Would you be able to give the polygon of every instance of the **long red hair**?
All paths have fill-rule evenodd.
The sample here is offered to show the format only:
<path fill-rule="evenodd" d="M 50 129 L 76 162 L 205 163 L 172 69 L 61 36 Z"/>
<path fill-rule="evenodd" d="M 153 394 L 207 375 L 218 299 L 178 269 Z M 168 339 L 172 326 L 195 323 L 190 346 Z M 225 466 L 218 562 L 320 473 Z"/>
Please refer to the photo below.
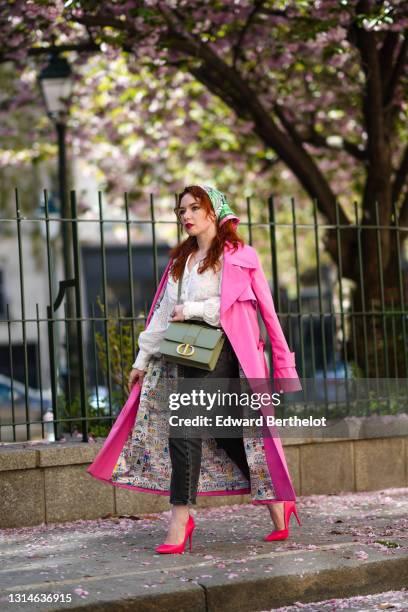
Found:
<path fill-rule="evenodd" d="M 234 221 L 232 219 L 225 221 L 220 227 L 217 222 L 217 234 L 213 239 L 207 253 L 207 255 L 198 268 L 198 273 L 202 273 L 211 266 L 215 273 L 220 265 L 219 258 L 223 251 L 226 242 L 230 243 L 235 251 L 237 250 L 239 245 L 244 246 L 244 241 L 236 232 Z M 175 281 L 179 279 L 184 268 L 188 257 L 191 253 L 198 250 L 198 244 L 195 236 L 190 236 L 171 249 L 170 256 L 174 261 L 171 271 L 172 276 Z M 176 211 L 179 206 L 184 195 L 189 193 L 198 201 L 208 214 L 214 211 L 211 201 L 207 193 L 202 187 L 194 186 L 187 186 L 178 197 Z"/>

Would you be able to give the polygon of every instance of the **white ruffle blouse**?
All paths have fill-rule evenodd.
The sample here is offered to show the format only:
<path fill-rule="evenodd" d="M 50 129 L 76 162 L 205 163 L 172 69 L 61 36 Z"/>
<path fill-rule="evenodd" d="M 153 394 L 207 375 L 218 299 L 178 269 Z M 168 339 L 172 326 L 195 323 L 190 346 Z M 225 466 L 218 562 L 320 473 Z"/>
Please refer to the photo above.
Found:
<path fill-rule="evenodd" d="M 182 289 L 180 299 L 183 306 L 183 314 L 185 319 L 200 319 L 211 325 L 220 326 L 220 302 L 222 267 L 215 273 L 211 267 L 200 275 L 197 271 L 201 261 L 197 261 L 189 273 L 188 265 L 192 252 L 186 260 L 182 282 Z M 177 302 L 178 286 L 178 281 L 174 281 L 170 273 L 169 274 L 164 294 L 159 305 L 155 310 L 149 323 L 148 328 L 141 332 L 138 337 L 139 351 L 132 367 L 142 370 L 146 370 L 149 361 L 152 356 L 160 356 L 159 345 L 169 325 L 173 310 Z M 220 261 L 224 258 L 221 254 Z"/>

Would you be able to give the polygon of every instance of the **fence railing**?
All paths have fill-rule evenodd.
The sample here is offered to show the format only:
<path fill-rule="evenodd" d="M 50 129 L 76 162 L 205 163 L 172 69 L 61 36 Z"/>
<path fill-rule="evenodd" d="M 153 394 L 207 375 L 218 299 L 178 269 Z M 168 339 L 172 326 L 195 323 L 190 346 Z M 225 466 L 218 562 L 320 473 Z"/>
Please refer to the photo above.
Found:
<path fill-rule="evenodd" d="M 137 351 L 137 337 L 144 325 L 148 307 L 168 258 L 168 250 L 181 238 L 180 227 L 172 212 L 174 201 L 166 210 L 156 205 L 152 195 L 143 218 L 134 218 L 126 193 L 121 217 L 105 217 L 102 193 L 98 192 L 98 216 L 78 216 L 76 191 L 70 192 L 70 216 L 64 219 L 50 214 L 48 193 L 44 190 L 42 215 L 25 215 L 16 189 L 15 194 L 16 215 L 0 218 L 0 442 L 76 436 L 87 442 L 89 434 L 105 435 L 127 397 L 126 381 Z M 374 224 L 361 223 L 356 205 L 354 223 L 340 225 L 337 205 L 335 225 L 319 222 L 316 202 L 307 221 L 299 221 L 294 199 L 287 211 L 278 210 L 271 196 L 264 205 L 254 204 L 248 197 L 242 211 L 239 232 L 260 254 L 266 275 L 270 280 L 275 306 L 291 350 L 295 351 L 298 373 L 302 378 L 408 378 L 407 329 L 408 273 L 405 238 L 408 228 L 398 226 L 396 209 L 388 225 L 380 224 L 378 210 Z M 321 240 L 328 231 L 336 240 L 336 264 L 328 257 Z M 386 264 L 389 255 L 384 246 L 392 251 L 392 262 Z M 333 405 L 326 397 L 326 415 Z M 267 341 L 269 359 L 272 349 Z M 349 253 L 345 259 L 345 244 Z"/>

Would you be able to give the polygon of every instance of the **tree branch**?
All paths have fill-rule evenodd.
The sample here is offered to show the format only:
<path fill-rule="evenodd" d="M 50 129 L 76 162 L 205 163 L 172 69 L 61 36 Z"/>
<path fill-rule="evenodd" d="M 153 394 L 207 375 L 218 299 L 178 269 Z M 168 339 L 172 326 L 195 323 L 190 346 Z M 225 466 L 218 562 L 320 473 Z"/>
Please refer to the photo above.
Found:
<path fill-rule="evenodd" d="M 392 198 L 393 202 L 397 203 L 400 197 L 408 175 L 408 144 L 404 151 L 401 161 L 400 165 L 396 173 L 394 181 L 392 188 Z"/>
<path fill-rule="evenodd" d="M 335 224 L 335 196 L 321 171 L 313 159 L 303 147 L 301 142 L 288 136 L 287 132 L 278 127 L 273 118 L 262 105 L 257 94 L 233 67 L 226 64 L 209 44 L 204 44 L 199 37 L 195 36 L 183 28 L 184 24 L 166 5 L 162 3 L 160 9 L 168 25 L 172 39 L 166 38 L 173 50 L 177 50 L 191 55 L 191 59 L 200 59 L 202 64 L 190 66 L 189 71 L 195 78 L 206 86 L 211 92 L 219 97 L 225 102 L 236 112 L 237 116 L 246 120 L 251 119 L 254 123 L 254 130 L 264 144 L 273 149 L 295 174 L 311 197 L 317 200 L 320 209 L 331 223 Z M 349 220 L 340 208 L 340 223 L 345 225 L 349 224 Z"/>
<path fill-rule="evenodd" d="M 400 209 L 399 220 L 399 225 L 402 227 L 408 227 L 408 190 L 405 194 L 405 196 Z"/>
<path fill-rule="evenodd" d="M 261 14 L 263 14 L 268 16 L 283 17 L 288 17 L 287 12 L 284 10 L 276 9 L 272 9 L 264 7 L 263 6 L 259 12 Z"/>
<path fill-rule="evenodd" d="M 384 140 L 383 105 L 382 85 L 377 46 L 377 36 L 375 32 L 368 32 L 354 25 L 356 37 L 356 43 L 361 55 L 362 65 L 366 78 L 366 90 L 363 107 L 366 126 L 369 137 L 368 150 L 369 157 L 374 158 L 379 158 Z"/>
<path fill-rule="evenodd" d="M 339 147 L 331 146 L 327 141 L 327 137 L 323 135 L 316 132 L 313 127 L 313 130 L 311 134 L 303 139 L 303 142 L 306 142 L 320 148 L 323 148 L 334 151 L 339 150 Z M 360 149 L 355 143 L 342 139 L 343 143 L 341 149 L 359 161 L 366 162 L 367 160 L 367 153 L 364 149 Z"/>
<path fill-rule="evenodd" d="M 239 118 L 253 120 L 255 132 L 263 144 L 275 151 L 277 155 L 294 173 L 310 197 L 317 201 L 319 209 L 332 225 L 336 225 L 335 204 L 335 196 L 328 182 L 316 162 L 303 146 L 294 129 L 288 130 L 289 125 L 282 122 L 282 127 L 276 122 L 274 117 L 262 103 L 258 91 L 250 86 L 247 80 L 232 66 L 226 63 L 217 53 L 210 43 L 204 43 L 200 36 L 190 33 L 184 16 L 171 9 L 166 2 L 160 2 L 155 6 L 167 26 L 167 31 L 161 35 L 160 43 L 165 44 L 171 50 L 186 56 L 189 72 L 229 106 Z M 110 27 L 126 33 L 129 42 L 144 34 L 135 30 L 132 23 L 118 20 L 114 17 L 99 14 L 73 19 L 78 23 L 90 27 Z M 352 232 L 347 232 L 342 234 L 347 237 L 343 244 L 343 268 L 346 274 L 352 242 Z M 338 256 L 335 232 L 332 232 L 328 250 L 336 262 Z M 344 210 L 340 208 L 340 225 L 350 225 Z M 180 58 L 174 57 L 175 62 Z"/>
<path fill-rule="evenodd" d="M 356 19 L 352 27 L 353 40 L 360 54 L 362 68 L 365 75 L 365 83 L 362 108 L 367 137 L 366 149 L 367 153 L 367 176 L 364 188 L 363 201 L 363 208 L 368 215 L 373 214 L 376 201 L 380 204 L 380 220 L 387 220 L 391 212 L 391 176 L 392 170 L 390 145 L 392 130 L 391 124 L 386 125 L 386 118 L 383 103 L 383 86 L 378 47 L 379 33 L 375 31 L 368 31 L 361 27 Z M 374 3 L 370 0 L 361 0 L 358 4 L 356 10 L 356 18 L 373 13 Z"/>
<path fill-rule="evenodd" d="M 75 17 L 75 22 L 85 26 L 87 30 L 91 27 L 101 27 L 99 28 L 110 27 L 116 29 L 122 32 L 125 32 L 129 35 L 129 42 L 125 42 L 121 43 L 121 48 L 127 52 L 132 52 L 132 46 L 130 43 L 130 39 L 133 38 L 133 42 L 138 34 L 141 40 L 144 37 L 125 21 L 118 20 L 112 16 L 98 14 L 96 15 L 88 15 L 81 17 Z"/>
<path fill-rule="evenodd" d="M 390 69 L 390 65 L 392 65 L 394 58 L 394 53 L 399 41 L 399 36 L 398 32 L 391 31 L 386 34 L 383 44 L 380 51 L 380 65 L 382 81 L 384 85 L 384 91 L 388 84 L 391 72 Z"/>
<path fill-rule="evenodd" d="M 310 112 L 310 121 L 307 127 L 308 131 L 303 138 L 303 142 L 310 144 L 317 147 L 333 151 L 338 151 L 339 147 L 330 145 L 328 142 L 328 137 L 318 132 L 317 131 L 315 125 L 315 112 Z M 342 139 L 342 145 L 341 149 L 359 161 L 366 162 L 367 160 L 367 151 L 361 148 L 356 144 L 341 137 Z"/>
<path fill-rule="evenodd" d="M 125 21 L 119 20 L 107 15 L 98 14 L 96 15 L 86 15 L 82 17 L 75 17 L 74 21 L 82 25 L 93 27 L 111 27 L 121 31 L 125 31 L 130 29 L 128 23 Z"/>
<path fill-rule="evenodd" d="M 46 46 L 33 47 L 29 49 L 27 53 L 29 57 L 37 57 L 55 52 L 75 51 L 83 53 L 87 52 L 92 53 L 100 51 L 100 46 L 92 41 L 80 41 L 77 43 L 63 44 L 57 46 L 53 44 Z M 0 64 L 10 61 L 6 54 L 0 54 Z"/>
<path fill-rule="evenodd" d="M 51 54 L 53 52 L 60 52 L 70 51 L 85 52 L 96 52 L 100 51 L 100 45 L 94 42 L 90 41 L 82 42 L 68 44 L 64 44 L 56 46 L 55 45 L 36 47 L 29 49 L 28 54 L 30 56 L 38 56 L 47 54 Z"/>
<path fill-rule="evenodd" d="M 242 48 L 246 34 L 248 31 L 257 14 L 260 10 L 265 1 L 266 0 L 255 0 L 255 4 L 254 7 L 248 16 L 246 22 L 241 30 L 237 41 L 233 48 L 233 58 L 232 65 L 235 70 L 236 65 L 239 58 L 242 57 Z"/>
<path fill-rule="evenodd" d="M 295 143 L 299 146 L 302 146 L 302 139 L 297 131 L 293 122 L 288 121 L 281 106 L 277 103 L 274 104 L 274 109 L 279 119 L 286 130 L 291 137 L 294 143 Z"/>
<path fill-rule="evenodd" d="M 383 102 L 386 107 L 392 104 L 393 98 L 399 82 L 401 77 L 403 73 L 406 62 L 408 50 L 408 31 L 404 37 L 396 60 L 384 92 Z"/>

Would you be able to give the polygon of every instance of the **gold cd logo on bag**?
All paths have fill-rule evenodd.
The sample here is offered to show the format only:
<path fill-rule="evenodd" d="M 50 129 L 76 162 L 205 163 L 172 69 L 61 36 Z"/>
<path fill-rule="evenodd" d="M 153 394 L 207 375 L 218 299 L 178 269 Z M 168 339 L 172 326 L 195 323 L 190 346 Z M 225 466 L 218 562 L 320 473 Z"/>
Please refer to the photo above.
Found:
<path fill-rule="evenodd" d="M 178 354 L 183 355 L 188 357 L 192 355 L 195 351 L 194 346 L 190 344 L 186 343 L 182 343 L 177 346 L 176 351 Z"/>

